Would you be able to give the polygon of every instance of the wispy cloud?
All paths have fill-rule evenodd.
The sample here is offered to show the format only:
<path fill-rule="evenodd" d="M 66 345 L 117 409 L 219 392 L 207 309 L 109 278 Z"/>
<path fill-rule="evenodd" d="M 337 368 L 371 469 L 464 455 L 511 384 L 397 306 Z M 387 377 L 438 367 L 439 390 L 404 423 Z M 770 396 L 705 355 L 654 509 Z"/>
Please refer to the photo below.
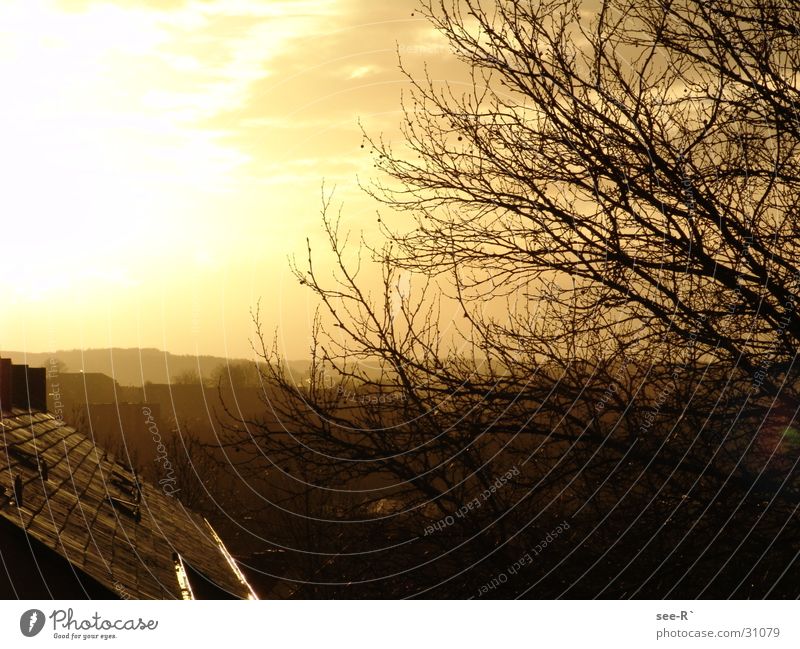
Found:
<path fill-rule="evenodd" d="M 23 293 L 68 304 L 70 286 L 86 297 L 111 285 L 180 291 L 192 280 L 178 269 L 198 267 L 197 249 L 219 269 L 249 256 L 258 264 L 283 264 L 287 254 L 302 247 L 318 211 L 322 179 L 337 184 L 351 215 L 373 214 L 357 189 L 357 176 L 367 177 L 373 168 L 369 152 L 360 148 L 359 118 L 370 131 L 392 133 L 400 121 L 398 98 L 407 81 L 397 68 L 397 49 L 412 67 L 427 61 L 442 79 L 459 75 L 453 58 L 427 24 L 411 14 L 414 1 L 382 4 L 360 0 L 319 0 L 275 2 L 254 0 L 8 0 L 0 4 L 0 78 L 4 85 L 0 116 L 0 176 L 3 182 L 0 209 L 9 217 L 3 240 L 34 240 L 41 259 L 30 265 L 23 245 L 0 257 L 0 285 L 24 287 Z M 16 280 L 13 273 L 24 266 L 25 282 Z M 250 302 L 235 305 L 245 319 Z"/>

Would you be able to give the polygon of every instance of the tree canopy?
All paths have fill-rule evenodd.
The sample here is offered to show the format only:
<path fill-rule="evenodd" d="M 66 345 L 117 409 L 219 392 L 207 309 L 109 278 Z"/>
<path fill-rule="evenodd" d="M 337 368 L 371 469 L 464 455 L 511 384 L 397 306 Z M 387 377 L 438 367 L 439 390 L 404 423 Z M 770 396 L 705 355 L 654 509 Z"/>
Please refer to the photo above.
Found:
<path fill-rule="evenodd" d="M 424 12 L 473 74 L 468 93 L 428 78 L 409 78 L 411 92 L 404 97 L 404 149 L 367 134 L 380 173 L 366 190 L 396 216 L 382 220 L 382 244 L 362 247 L 356 265 L 345 262 L 356 243 L 342 231 L 329 195 L 323 199 L 323 221 L 337 268 L 334 274 L 318 272 L 312 249 L 294 273 L 320 300 L 310 379 L 298 385 L 256 321 L 266 416 L 253 422 L 231 417 L 226 441 L 250 454 L 245 465 L 263 479 L 268 470 L 284 499 L 265 497 L 261 504 L 275 516 L 307 522 L 305 535 L 281 540 L 299 552 L 335 557 L 294 578 L 307 582 L 306 595 L 350 585 L 364 595 L 473 594 L 567 520 L 570 525 L 544 565 L 536 563 L 502 593 L 541 596 L 697 596 L 786 592 L 797 534 L 786 526 L 797 506 L 799 444 L 789 433 L 796 419 L 798 321 L 800 164 L 797 115 L 800 7 L 776 0 L 603 0 L 596 13 L 577 0 L 505 1 L 424 2 Z M 369 293 L 360 277 L 370 264 L 382 274 L 382 293 Z M 337 507 L 310 513 L 311 493 Z M 312 523 L 328 530 L 321 537 L 307 530 Z M 774 551 L 768 557 L 759 547 L 765 537 Z"/>

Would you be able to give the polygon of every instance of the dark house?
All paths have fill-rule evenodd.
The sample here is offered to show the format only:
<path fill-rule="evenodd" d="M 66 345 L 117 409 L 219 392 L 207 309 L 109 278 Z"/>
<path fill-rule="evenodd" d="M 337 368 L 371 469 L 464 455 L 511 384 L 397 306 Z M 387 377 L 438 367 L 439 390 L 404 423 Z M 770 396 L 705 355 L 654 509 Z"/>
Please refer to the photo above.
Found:
<path fill-rule="evenodd" d="M 257 599 L 241 571 L 208 521 L 187 509 L 177 500 L 141 479 L 135 472 L 91 441 L 85 434 L 67 426 L 46 411 L 45 369 L 10 364 L 8 359 L 0 359 L 0 598 L 88 598 L 165 599 Z"/>

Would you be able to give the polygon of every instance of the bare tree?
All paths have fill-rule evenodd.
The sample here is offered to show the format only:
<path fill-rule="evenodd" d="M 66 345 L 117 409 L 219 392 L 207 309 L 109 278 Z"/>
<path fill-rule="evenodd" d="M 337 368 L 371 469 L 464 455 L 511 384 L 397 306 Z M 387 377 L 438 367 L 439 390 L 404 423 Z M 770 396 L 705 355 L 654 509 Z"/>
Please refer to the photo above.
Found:
<path fill-rule="evenodd" d="M 414 91 L 405 101 L 404 131 L 413 155 L 400 154 L 380 139 L 368 138 L 384 176 L 367 191 L 412 222 L 382 219 L 383 246 L 350 241 L 325 195 L 323 215 L 336 273 L 318 273 L 312 251 L 294 273 L 321 301 L 308 382 L 298 384 L 255 320 L 266 416 L 254 421 L 231 417 L 225 444 L 242 449 L 238 468 L 262 477 L 268 468 L 278 481 L 326 493 L 364 494 L 343 517 L 323 524 L 348 530 L 346 558 L 339 543 L 308 549 L 338 557 L 316 580 L 363 594 L 474 594 L 565 520 L 574 522 L 550 556 L 507 587 L 504 594 L 563 595 L 767 595 L 788 588 L 795 533 L 786 527 L 797 506 L 797 446 L 784 438 L 796 417 L 798 320 L 798 130 L 797 126 L 798 8 L 778 1 L 604 0 L 597 15 L 588 18 L 577 0 L 534 2 L 458 0 L 424 4 L 426 14 L 473 72 L 473 91 L 462 95 L 429 79 L 410 79 Z M 382 273 L 381 292 L 371 294 L 359 279 L 370 263 Z M 355 245 L 362 251 L 355 265 L 345 261 Z M 284 469 L 302 465 L 304 478 Z"/>
<path fill-rule="evenodd" d="M 797 7 L 777 0 L 749 2 L 678 0 L 605 0 L 597 17 L 586 22 L 576 0 L 555 0 L 533 3 L 467 1 L 426 5 L 430 18 L 474 72 L 474 92 L 458 96 L 429 82 L 414 81 L 413 103 L 404 131 L 415 155 L 397 157 L 387 145 L 374 141 L 379 165 L 396 184 L 377 187 L 372 194 L 394 207 L 412 211 L 416 227 L 401 235 L 390 233 L 394 266 L 450 275 L 460 297 L 480 300 L 500 294 L 525 295 L 527 304 L 545 302 L 561 314 L 565 328 L 598 329 L 597 309 L 611 315 L 601 326 L 614 331 L 627 322 L 629 338 L 642 342 L 646 337 L 692 339 L 710 359 L 730 359 L 750 375 L 769 367 L 759 384 L 775 388 L 775 377 L 790 369 L 800 333 L 794 314 L 798 275 L 798 147 L 796 70 L 798 65 Z M 529 330 L 500 330 L 513 340 Z"/>

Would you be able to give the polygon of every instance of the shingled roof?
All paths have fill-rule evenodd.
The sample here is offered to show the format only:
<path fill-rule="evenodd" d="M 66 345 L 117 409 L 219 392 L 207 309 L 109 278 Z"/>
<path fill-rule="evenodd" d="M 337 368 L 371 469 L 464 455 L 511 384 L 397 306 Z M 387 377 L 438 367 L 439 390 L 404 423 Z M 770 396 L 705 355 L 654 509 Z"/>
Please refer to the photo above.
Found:
<path fill-rule="evenodd" d="M 205 584 L 216 588 L 215 592 L 235 598 L 256 599 L 255 595 L 231 556 L 209 523 L 201 516 L 186 509 L 179 501 L 144 481 L 128 467 L 97 446 L 86 436 L 46 413 L 15 408 L 2 414 L 0 445 L 0 516 L 69 562 L 72 566 L 114 593 L 141 599 L 190 599 Z"/>

